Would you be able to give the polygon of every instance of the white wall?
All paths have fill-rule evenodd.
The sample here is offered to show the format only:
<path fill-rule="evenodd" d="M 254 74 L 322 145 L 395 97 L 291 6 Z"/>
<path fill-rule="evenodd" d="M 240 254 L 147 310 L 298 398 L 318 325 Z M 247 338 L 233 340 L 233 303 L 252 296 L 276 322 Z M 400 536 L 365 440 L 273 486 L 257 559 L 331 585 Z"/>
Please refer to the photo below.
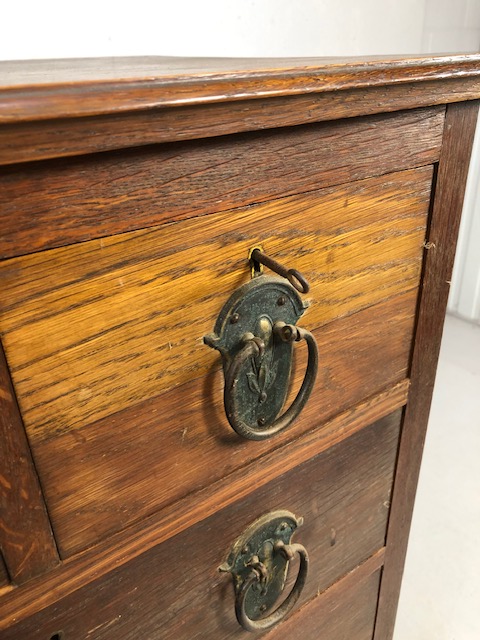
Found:
<path fill-rule="evenodd" d="M 480 39 L 480 0 L 202 0 L 138 0 L 131 2 L 116 0 L 84 0 L 75 3 L 62 0 L 3 0 L 0 15 L 0 60 L 57 57 L 140 55 L 245 56 L 319 56 L 459 51 L 478 50 Z"/>
<path fill-rule="evenodd" d="M 62 0 L 20 0 L 8 3 L 4 0 L 1 10 L 0 59 L 15 59 L 59 57 L 127 55 L 256 56 L 356 55 L 382 53 L 409 53 L 424 50 L 423 22 L 427 0 L 192 0 L 163 1 L 136 0 L 130 3 L 110 0 L 84 0 L 75 3 Z M 450 47 L 458 48 L 456 40 Z"/>
<path fill-rule="evenodd" d="M 465 51 L 478 51 L 480 46 L 480 0 L 426 0 L 423 32 L 422 51 L 426 52 Z"/>

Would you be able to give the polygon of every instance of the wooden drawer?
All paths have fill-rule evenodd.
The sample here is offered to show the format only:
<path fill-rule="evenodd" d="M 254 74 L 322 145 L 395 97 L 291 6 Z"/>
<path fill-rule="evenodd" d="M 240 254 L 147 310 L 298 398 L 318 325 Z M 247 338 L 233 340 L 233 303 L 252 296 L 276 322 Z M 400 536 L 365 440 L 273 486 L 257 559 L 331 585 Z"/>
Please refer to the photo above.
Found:
<path fill-rule="evenodd" d="M 383 559 L 383 550 L 362 565 L 340 580 L 334 585 L 307 604 L 299 611 L 286 620 L 282 625 L 274 629 L 264 637 L 270 640 L 278 640 L 288 637 L 294 637 L 300 633 L 303 640 L 317 640 L 322 637 L 331 640 L 369 640 L 373 638 L 377 608 L 377 602 L 381 573 L 377 566 Z"/>
<path fill-rule="evenodd" d="M 304 524 L 296 531 L 294 539 L 307 548 L 311 560 L 307 580 L 297 610 L 363 563 L 369 561 L 371 574 L 380 566 L 381 556 L 371 559 L 384 545 L 401 416 L 401 412 L 397 411 L 256 491 L 252 494 L 100 579 L 92 581 L 77 593 L 12 627 L 2 635 L 2 640 L 11 640 L 23 637 L 33 640 L 42 640 L 61 630 L 65 640 L 90 638 L 124 640 L 140 635 L 147 638 L 223 638 L 250 637 L 235 620 L 232 581 L 228 574 L 218 572 L 218 567 L 226 558 L 233 543 L 249 524 L 265 513 L 279 509 L 286 509 L 304 518 Z M 319 607 L 318 628 L 337 629 L 339 639 L 352 622 L 339 623 L 336 610 L 329 611 L 324 602 Z M 373 623 L 374 602 L 349 587 L 352 606 L 359 609 L 358 615 L 368 619 L 362 623 L 370 628 Z M 365 589 L 369 596 L 378 589 L 378 574 Z M 336 595 L 337 607 L 347 604 Z M 366 637 L 359 631 L 358 638 Z"/>
<path fill-rule="evenodd" d="M 256 205 L 5 260 L 0 264 L 0 280 L 5 296 L 0 313 L 0 326 L 12 375 L 61 553 L 64 558 L 241 468 L 294 437 L 405 378 L 407 374 L 432 179 L 431 165 Z M 314 395 L 298 423 L 281 436 L 264 443 L 247 443 L 234 434 L 224 419 L 218 355 L 203 345 L 202 336 L 210 332 L 222 305 L 233 290 L 249 278 L 248 249 L 260 243 L 273 255 L 307 274 L 311 284 L 310 307 L 301 322 L 314 332 L 320 349 L 320 370 Z M 305 366 L 300 354 L 296 377 L 302 379 Z"/>

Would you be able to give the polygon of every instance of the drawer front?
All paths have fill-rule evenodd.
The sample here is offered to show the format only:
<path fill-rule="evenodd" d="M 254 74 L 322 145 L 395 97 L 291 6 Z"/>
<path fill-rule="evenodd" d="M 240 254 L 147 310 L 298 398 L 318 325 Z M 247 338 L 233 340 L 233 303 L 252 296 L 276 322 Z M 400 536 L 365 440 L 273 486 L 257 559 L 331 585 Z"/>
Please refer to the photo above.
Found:
<path fill-rule="evenodd" d="M 3 261 L 0 265 L 2 292 L 0 325 L 27 430 L 34 440 L 46 439 L 56 433 L 77 429 L 209 372 L 218 358 L 202 345 L 202 337 L 212 330 L 216 317 L 228 296 L 251 277 L 247 259 L 248 249 L 261 243 L 269 254 L 307 274 L 311 285 L 311 306 L 304 318 L 311 330 L 418 287 L 433 168 L 425 167 L 234 211 Z"/>
<path fill-rule="evenodd" d="M 372 640 L 374 632 L 377 609 L 377 600 L 381 575 L 381 569 L 361 576 L 370 563 L 365 563 L 325 592 L 303 607 L 299 612 L 292 616 L 265 636 L 268 640 L 282 640 L 286 638 L 293 638 L 301 636 L 302 640 Z"/>
<path fill-rule="evenodd" d="M 353 573 L 356 567 L 370 559 L 384 544 L 401 417 L 401 412 L 397 411 L 265 486 L 247 497 L 84 587 L 64 599 L 4 631 L 1 640 L 24 638 L 42 640 L 62 631 L 64 639 L 129 640 L 137 637 L 188 640 L 199 638 L 220 640 L 249 636 L 235 620 L 233 587 L 230 575 L 217 571 L 235 540 L 259 516 L 278 509 L 286 509 L 304 518 L 304 523 L 296 532 L 292 540 L 304 544 L 311 558 L 306 584 L 296 608 L 301 617 L 303 603 L 318 611 L 318 627 L 335 631 L 333 638 L 342 638 L 351 625 L 348 618 L 339 625 L 337 613 L 350 603 L 359 625 L 357 638 L 367 638 L 365 629 L 372 630 L 379 574 L 366 585 Z M 338 587 L 317 607 L 314 598 L 345 576 L 349 588 Z"/>
<path fill-rule="evenodd" d="M 40 474 L 59 547 L 64 558 L 258 458 L 268 450 L 406 377 L 407 372 L 433 170 L 428 166 L 249 207 L 6 260 L 0 264 L 0 278 L 5 296 L 0 313 L 0 327 L 26 427 Z M 288 433 L 265 443 L 247 443 L 233 434 L 224 418 L 218 356 L 202 344 L 202 336 L 210 332 L 221 306 L 234 289 L 249 279 L 247 249 L 260 243 L 273 256 L 306 273 L 311 283 L 311 305 L 301 322 L 315 333 L 320 349 L 320 373 L 307 410 Z M 302 363 L 297 368 L 297 378 L 302 378 Z"/>

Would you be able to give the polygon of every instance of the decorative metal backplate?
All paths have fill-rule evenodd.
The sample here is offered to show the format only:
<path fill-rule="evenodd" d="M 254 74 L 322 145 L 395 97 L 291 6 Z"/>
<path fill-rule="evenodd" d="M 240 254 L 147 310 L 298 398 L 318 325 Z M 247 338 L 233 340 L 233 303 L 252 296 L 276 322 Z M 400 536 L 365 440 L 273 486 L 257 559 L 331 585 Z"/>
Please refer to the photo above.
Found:
<path fill-rule="evenodd" d="M 239 593 L 244 582 L 248 579 L 253 567 L 262 564 L 265 575 L 265 580 L 253 585 L 246 593 L 245 610 L 249 619 L 255 621 L 263 618 L 279 599 L 283 591 L 288 570 L 288 561 L 281 553 L 275 552 L 275 545 L 282 541 L 285 545 L 290 544 L 293 533 L 303 522 L 303 518 L 297 518 L 288 511 L 277 511 L 266 514 L 253 523 L 237 540 L 233 546 L 226 562 L 219 567 L 220 571 L 230 572 L 233 578 L 235 593 Z"/>
<path fill-rule="evenodd" d="M 234 390 L 239 414 L 238 418 L 245 423 L 267 428 L 273 423 L 284 405 L 289 387 L 292 358 L 292 343 L 284 342 L 274 335 L 273 328 L 276 322 L 281 321 L 294 326 L 308 305 L 302 301 L 296 290 L 285 279 L 261 275 L 236 290 L 223 307 L 217 319 L 213 334 L 205 335 L 204 342 L 221 352 L 225 373 L 235 357 L 244 346 L 246 336 L 254 336 L 263 341 L 265 348 L 257 356 L 247 359 L 240 372 Z"/>

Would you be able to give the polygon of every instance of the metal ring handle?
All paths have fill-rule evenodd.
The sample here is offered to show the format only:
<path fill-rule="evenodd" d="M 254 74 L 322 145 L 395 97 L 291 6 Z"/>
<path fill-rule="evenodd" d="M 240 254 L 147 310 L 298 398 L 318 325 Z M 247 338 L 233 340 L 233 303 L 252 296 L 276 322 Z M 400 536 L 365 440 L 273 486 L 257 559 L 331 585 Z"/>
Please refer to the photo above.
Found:
<path fill-rule="evenodd" d="M 255 247 L 250 250 L 249 257 L 252 267 L 252 276 L 259 276 L 262 272 L 260 264 L 268 267 L 278 274 L 287 279 L 294 288 L 299 292 L 304 294 L 309 292 L 310 287 L 307 281 L 299 271 L 295 269 L 288 269 L 275 260 L 264 253 L 263 252 L 260 247 Z"/>
<path fill-rule="evenodd" d="M 292 609 L 300 596 L 306 581 L 308 570 L 308 554 L 304 546 L 297 543 L 286 545 L 282 542 L 275 544 L 275 549 L 284 554 L 287 560 L 290 561 L 298 554 L 300 558 L 300 564 L 295 584 L 287 597 L 280 606 L 264 619 L 253 620 L 247 616 L 245 609 L 246 597 L 249 590 L 253 585 L 261 581 L 261 576 L 257 570 L 253 569 L 237 593 L 235 604 L 235 610 L 237 619 L 239 623 L 245 630 L 253 632 L 267 629 L 279 623 Z"/>
<path fill-rule="evenodd" d="M 279 322 L 274 327 L 275 333 L 283 340 L 287 342 L 305 340 L 308 348 L 308 361 L 304 379 L 295 399 L 287 410 L 269 427 L 265 429 L 257 428 L 244 422 L 239 417 L 235 399 L 236 395 L 233 391 L 237 383 L 240 370 L 248 359 L 260 355 L 263 349 L 263 344 L 261 340 L 254 336 L 246 340 L 246 344 L 236 355 L 225 373 L 224 404 L 226 414 L 231 426 L 239 435 L 252 440 L 262 440 L 270 437 L 288 427 L 298 416 L 303 409 L 310 395 L 316 378 L 318 367 L 318 348 L 314 337 L 308 330 Z"/>

